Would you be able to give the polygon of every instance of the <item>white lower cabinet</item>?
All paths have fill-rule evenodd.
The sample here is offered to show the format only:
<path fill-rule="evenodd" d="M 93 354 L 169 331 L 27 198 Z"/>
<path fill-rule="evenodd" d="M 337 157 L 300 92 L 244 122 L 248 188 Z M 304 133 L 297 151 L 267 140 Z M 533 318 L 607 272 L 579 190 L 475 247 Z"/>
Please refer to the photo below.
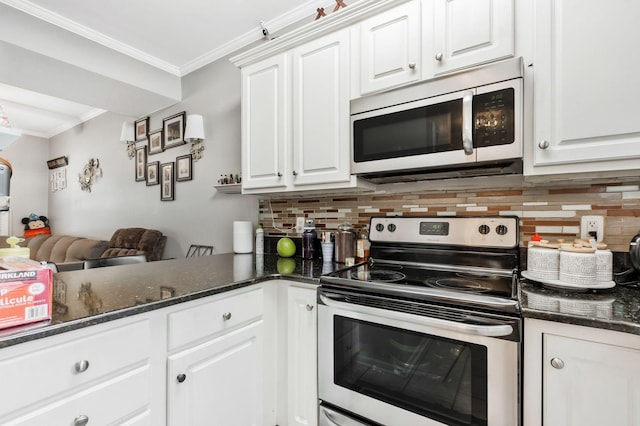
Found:
<path fill-rule="evenodd" d="M 259 320 L 200 345 L 170 356 L 168 362 L 168 426 L 195 426 L 211 424 L 247 426 L 264 424 L 262 420 L 262 374 L 263 322 Z"/>
<path fill-rule="evenodd" d="M 302 285 L 290 284 L 287 288 L 287 380 L 287 426 L 317 426 L 318 410 L 317 381 L 317 319 L 316 286 L 311 285 L 303 287 Z"/>
<path fill-rule="evenodd" d="M 81 426 L 86 425 L 170 426 L 209 425 L 239 426 L 266 425 L 317 425 L 316 333 L 317 329 L 316 285 L 282 280 L 274 280 L 144 313 L 0 349 L 0 425 L 24 426 L 59 425 Z"/>
<path fill-rule="evenodd" d="M 149 320 L 133 317 L 58 335 L 7 348 L 0 351 L 0 376 L 2 380 L 0 392 L 0 425 L 68 425 L 79 426 L 87 424 L 109 425 L 114 424 L 146 424 L 141 420 L 150 418 L 153 399 L 158 400 L 159 393 L 154 393 L 151 357 L 151 329 Z"/>
<path fill-rule="evenodd" d="M 524 426 L 551 425 L 576 426 L 627 425 L 640 425 L 640 336 L 630 334 L 539 320 L 525 319 Z"/>

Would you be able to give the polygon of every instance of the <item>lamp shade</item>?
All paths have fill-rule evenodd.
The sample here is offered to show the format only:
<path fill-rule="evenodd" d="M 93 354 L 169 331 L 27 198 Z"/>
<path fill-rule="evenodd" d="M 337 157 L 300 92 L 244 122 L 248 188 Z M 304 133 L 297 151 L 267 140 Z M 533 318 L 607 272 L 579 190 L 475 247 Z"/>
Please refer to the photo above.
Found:
<path fill-rule="evenodd" d="M 124 143 L 128 143 L 133 141 L 135 140 L 134 131 L 134 123 L 130 122 L 123 122 L 122 127 L 120 139 L 120 142 Z"/>
<path fill-rule="evenodd" d="M 205 138 L 203 122 L 203 116 L 198 114 L 191 115 L 187 115 L 186 120 L 186 125 L 185 132 L 184 136 L 185 140 L 190 140 L 199 139 L 201 140 Z"/>

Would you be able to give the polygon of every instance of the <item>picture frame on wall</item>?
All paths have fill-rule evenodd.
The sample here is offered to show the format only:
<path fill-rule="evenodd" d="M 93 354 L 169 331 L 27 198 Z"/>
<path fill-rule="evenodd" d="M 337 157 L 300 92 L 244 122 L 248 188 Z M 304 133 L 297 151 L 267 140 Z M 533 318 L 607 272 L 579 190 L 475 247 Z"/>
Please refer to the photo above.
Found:
<path fill-rule="evenodd" d="M 163 129 L 159 129 L 149 133 L 148 138 L 148 154 L 151 155 L 163 152 L 164 150 Z"/>
<path fill-rule="evenodd" d="M 149 186 L 157 185 L 160 183 L 159 176 L 159 161 L 147 163 L 146 178 L 146 185 Z"/>
<path fill-rule="evenodd" d="M 176 181 L 185 181 L 192 180 L 192 157 L 191 153 L 186 155 L 177 157 L 176 160 Z"/>
<path fill-rule="evenodd" d="M 185 144 L 184 136 L 185 128 L 185 111 L 163 119 L 164 149 L 166 149 Z"/>
<path fill-rule="evenodd" d="M 174 162 L 168 162 L 160 165 L 160 171 L 159 178 L 160 176 L 161 198 L 160 196 L 161 201 L 170 201 L 174 200 Z"/>
<path fill-rule="evenodd" d="M 149 117 L 144 117 L 134 122 L 135 137 L 135 141 L 142 141 L 147 139 L 149 130 Z"/>
<path fill-rule="evenodd" d="M 135 153 L 135 181 L 146 181 L 146 165 L 147 163 L 146 146 L 139 147 L 141 148 L 136 148 Z"/>

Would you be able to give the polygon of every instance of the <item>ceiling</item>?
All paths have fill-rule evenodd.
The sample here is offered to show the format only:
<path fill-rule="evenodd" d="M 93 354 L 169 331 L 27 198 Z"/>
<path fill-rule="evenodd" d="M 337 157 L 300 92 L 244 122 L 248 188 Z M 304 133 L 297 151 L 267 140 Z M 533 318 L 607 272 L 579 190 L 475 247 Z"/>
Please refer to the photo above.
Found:
<path fill-rule="evenodd" d="M 45 23 L 55 26 L 57 32 L 51 31 L 48 37 L 59 37 L 61 28 L 65 33 L 59 44 L 64 44 L 70 36 L 92 41 L 91 45 L 102 49 L 106 48 L 158 70 L 175 78 L 179 78 L 213 61 L 223 57 L 263 38 L 262 25 L 272 34 L 293 23 L 313 19 L 318 7 L 332 8 L 336 0 L 232 0 L 228 1 L 186 0 L 175 2 L 152 0 L 112 0 L 99 2 L 83 0 L 0 0 L 0 5 L 8 6 L 27 16 L 35 29 Z M 0 103 L 14 128 L 31 135 L 48 138 L 104 112 L 103 108 L 43 94 L 38 90 L 8 84 L 0 79 Z M 0 14 L 0 28 L 10 24 L 8 16 Z M 56 49 L 42 47 L 48 57 L 56 58 Z M 59 52 L 59 60 L 68 63 L 70 58 Z M 31 44 L 38 43 L 37 37 L 29 35 Z"/>

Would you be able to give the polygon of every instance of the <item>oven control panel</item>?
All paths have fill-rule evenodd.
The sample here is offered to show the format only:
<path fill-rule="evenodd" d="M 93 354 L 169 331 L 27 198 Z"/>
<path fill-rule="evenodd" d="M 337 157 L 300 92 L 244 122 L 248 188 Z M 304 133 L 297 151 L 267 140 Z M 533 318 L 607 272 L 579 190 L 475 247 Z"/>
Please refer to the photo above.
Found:
<path fill-rule="evenodd" d="M 467 217 L 389 217 L 371 217 L 370 240 L 374 242 L 406 243 L 413 244 L 431 244 L 454 245 L 476 247 L 513 248 L 519 245 L 519 237 L 518 218 L 513 216 Z"/>

